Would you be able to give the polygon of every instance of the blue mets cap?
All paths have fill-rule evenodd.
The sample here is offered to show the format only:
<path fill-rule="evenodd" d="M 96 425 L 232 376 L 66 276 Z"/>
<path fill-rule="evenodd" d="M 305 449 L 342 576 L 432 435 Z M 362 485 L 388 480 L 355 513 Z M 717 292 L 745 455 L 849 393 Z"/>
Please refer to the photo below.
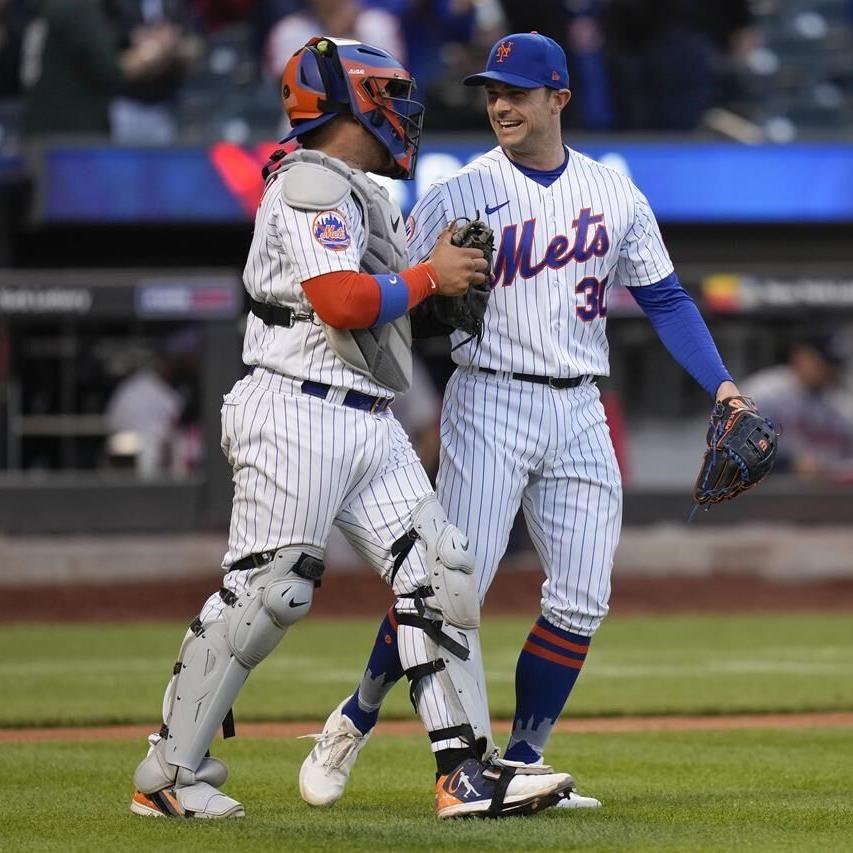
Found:
<path fill-rule="evenodd" d="M 463 82 L 468 86 L 484 85 L 489 81 L 496 81 L 523 88 L 549 87 L 556 89 L 569 89 L 569 79 L 565 51 L 553 40 L 537 32 L 506 35 L 494 45 L 489 55 L 485 71 L 465 78 Z"/>

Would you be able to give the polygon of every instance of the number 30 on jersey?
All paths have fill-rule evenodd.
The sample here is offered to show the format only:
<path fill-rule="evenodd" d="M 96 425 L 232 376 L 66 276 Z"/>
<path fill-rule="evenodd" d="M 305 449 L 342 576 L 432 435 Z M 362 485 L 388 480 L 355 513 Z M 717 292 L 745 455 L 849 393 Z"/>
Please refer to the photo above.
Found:
<path fill-rule="evenodd" d="M 574 290 L 583 301 L 579 298 L 576 310 L 577 317 L 585 322 L 591 321 L 597 318 L 606 318 L 607 314 L 606 297 L 608 276 L 600 280 L 592 275 L 579 280 Z"/>

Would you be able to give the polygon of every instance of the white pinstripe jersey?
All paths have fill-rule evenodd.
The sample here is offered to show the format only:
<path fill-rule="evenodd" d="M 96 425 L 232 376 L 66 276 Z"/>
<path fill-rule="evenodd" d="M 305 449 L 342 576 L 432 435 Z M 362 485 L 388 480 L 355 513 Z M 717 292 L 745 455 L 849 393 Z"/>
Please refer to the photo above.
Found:
<path fill-rule="evenodd" d="M 268 184 L 256 215 L 254 234 L 243 276 L 244 287 L 255 300 L 290 307 L 302 314 L 312 310 L 301 283 L 310 278 L 335 271 L 359 271 L 366 241 L 361 210 L 350 196 L 336 210 L 306 211 L 290 207 L 282 197 L 282 181 L 274 179 Z M 292 328 L 266 325 L 249 312 L 243 348 L 243 362 L 249 366 L 260 366 L 299 379 L 308 379 L 339 387 L 350 388 L 377 396 L 393 396 L 388 389 L 349 367 L 332 350 L 318 321 L 296 322 Z"/>
<path fill-rule="evenodd" d="M 605 333 L 607 292 L 616 282 L 629 287 L 650 285 L 668 276 L 674 269 L 647 200 L 626 176 L 571 149 L 564 173 L 547 188 L 526 177 L 497 146 L 452 176 L 434 183 L 414 208 L 407 224 L 410 263 L 418 263 L 429 256 L 440 229 L 456 217 L 480 215 L 496 233 L 495 284 L 485 319 L 485 333 L 481 345 L 471 342 L 453 351 L 456 364 L 557 377 L 609 374 L 608 345 Z M 458 331 L 451 339 L 455 345 L 467 337 Z"/>

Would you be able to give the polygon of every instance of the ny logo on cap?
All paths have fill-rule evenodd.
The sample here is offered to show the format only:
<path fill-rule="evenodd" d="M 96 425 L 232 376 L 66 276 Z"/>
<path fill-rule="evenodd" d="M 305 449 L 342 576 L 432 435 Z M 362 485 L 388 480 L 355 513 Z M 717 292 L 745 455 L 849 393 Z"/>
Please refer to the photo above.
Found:
<path fill-rule="evenodd" d="M 498 46 L 497 53 L 497 62 L 500 63 L 511 55 L 513 42 L 509 41 L 504 41 Z"/>

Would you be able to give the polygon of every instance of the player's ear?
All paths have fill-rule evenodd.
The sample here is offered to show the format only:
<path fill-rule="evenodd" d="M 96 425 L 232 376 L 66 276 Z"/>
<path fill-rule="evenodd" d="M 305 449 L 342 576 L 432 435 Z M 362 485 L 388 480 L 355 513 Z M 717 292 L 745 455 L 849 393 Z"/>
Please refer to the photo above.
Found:
<path fill-rule="evenodd" d="M 572 94 L 569 89 L 561 89 L 559 90 L 552 90 L 552 107 L 555 114 L 559 114 L 568 104 L 571 99 Z"/>

